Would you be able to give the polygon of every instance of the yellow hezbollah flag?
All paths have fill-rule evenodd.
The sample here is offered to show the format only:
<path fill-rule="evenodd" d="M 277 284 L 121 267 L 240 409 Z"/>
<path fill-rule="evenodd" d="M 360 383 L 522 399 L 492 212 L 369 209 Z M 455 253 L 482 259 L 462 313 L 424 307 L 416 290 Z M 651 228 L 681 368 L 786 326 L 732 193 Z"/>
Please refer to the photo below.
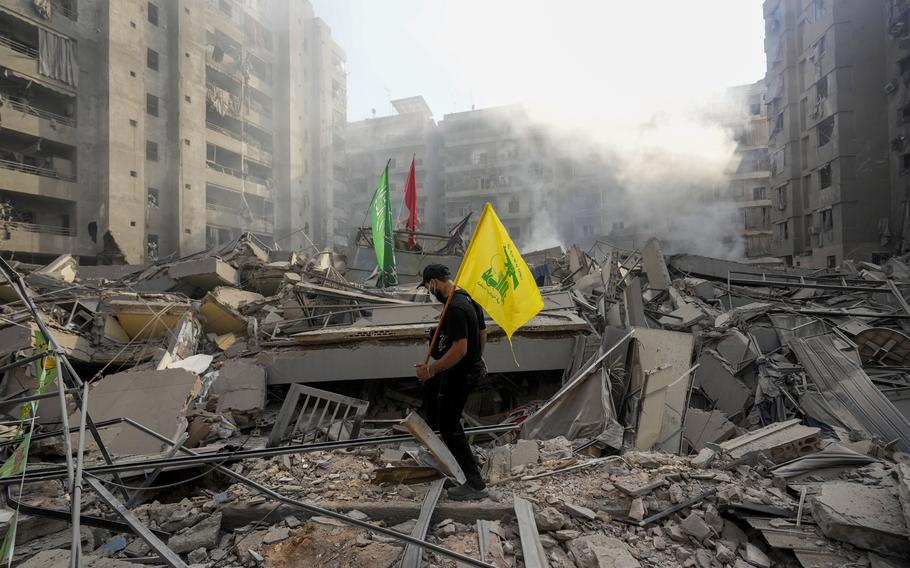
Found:
<path fill-rule="evenodd" d="M 518 252 L 507 232 L 490 204 L 486 203 L 454 283 L 468 292 L 506 333 L 511 343 L 511 335 L 536 315 L 545 305 L 529 268 Z"/>

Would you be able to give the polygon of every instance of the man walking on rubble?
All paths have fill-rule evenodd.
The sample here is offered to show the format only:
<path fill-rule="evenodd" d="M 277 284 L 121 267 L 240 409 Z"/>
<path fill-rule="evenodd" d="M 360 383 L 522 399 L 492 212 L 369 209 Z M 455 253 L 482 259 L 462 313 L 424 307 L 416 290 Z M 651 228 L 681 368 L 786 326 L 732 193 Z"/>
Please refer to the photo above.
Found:
<path fill-rule="evenodd" d="M 440 264 L 432 264 L 425 267 L 421 284 L 442 303 L 454 292 L 452 299 L 443 319 L 437 342 L 433 348 L 432 357 L 434 361 L 428 365 L 416 365 L 416 375 L 421 382 L 426 421 L 431 428 L 439 430 L 442 439 L 458 462 L 466 477 L 466 483 L 448 490 L 447 495 L 454 500 L 480 499 L 487 496 L 486 487 L 461 424 L 461 418 L 468 396 L 486 372 L 482 357 L 486 339 L 486 332 L 483 311 L 467 292 L 455 286 L 448 268 Z"/>

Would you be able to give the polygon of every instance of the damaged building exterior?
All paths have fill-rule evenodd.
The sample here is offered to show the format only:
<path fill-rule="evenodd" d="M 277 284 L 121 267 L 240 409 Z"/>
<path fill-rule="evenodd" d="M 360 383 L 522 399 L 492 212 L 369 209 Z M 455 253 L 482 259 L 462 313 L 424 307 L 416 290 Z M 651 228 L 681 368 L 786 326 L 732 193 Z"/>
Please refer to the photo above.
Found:
<path fill-rule="evenodd" d="M 894 76 L 885 66 L 885 15 L 891 1 L 768 0 L 764 1 L 767 103 L 770 124 L 771 220 L 773 231 L 771 253 L 793 266 L 837 267 L 845 258 L 879 261 L 892 251 L 891 226 L 900 220 L 901 208 L 892 211 L 891 191 L 897 190 L 889 182 L 888 112 L 882 101 L 884 87 Z"/>
<path fill-rule="evenodd" d="M 737 207 L 737 219 L 740 235 L 744 243 L 744 257 L 752 259 L 763 258 L 771 256 L 771 241 L 773 236 L 770 223 L 772 203 L 769 190 L 768 121 L 767 108 L 764 103 L 765 91 L 764 80 L 730 89 L 727 94 L 731 104 L 731 116 L 723 121 L 733 130 L 736 149 L 727 174 L 731 180 L 725 196 Z"/>
<path fill-rule="evenodd" d="M 379 176 L 388 161 L 389 167 L 389 182 L 393 197 L 403 195 L 405 182 L 414 157 L 416 181 L 420 197 L 418 214 L 420 232 L 442 233 L 446 231 L 442 181 L 441 129 L 433 118 L 432 112 L 421 95 L 392 101 L 397 114 L 350 122 L 347 126 L 347 142 L 346 167 L 349 200 L 347 234 L 354 235 L 375 191 Z M 407 219 L 407 211 L 396 201 L 393 206 L 396 219 Z"/>
<path fill-rule="evenodd" d="M 324 242 L 331 241 L 336 217 L 332 195 L 344 191 L 341 169 L 345 115 L 344 54 L 307 2 L 235 1 L 201 2 L 105 1 L 93 2 L 8 0 L 0 4 L 0 99 L 3 103 L 3 138 L 0 161 L 0 195 L 5 233 L 0 248 L 7 254 L 44 261 L 64 252 L 106 261 L 135 263 L 175 254 L 186 255 L 236 238 L 242 230 L 251 230 L 264 244 L 304 226 Z M 301 235 L 279 244 L 302 247 Z"/>

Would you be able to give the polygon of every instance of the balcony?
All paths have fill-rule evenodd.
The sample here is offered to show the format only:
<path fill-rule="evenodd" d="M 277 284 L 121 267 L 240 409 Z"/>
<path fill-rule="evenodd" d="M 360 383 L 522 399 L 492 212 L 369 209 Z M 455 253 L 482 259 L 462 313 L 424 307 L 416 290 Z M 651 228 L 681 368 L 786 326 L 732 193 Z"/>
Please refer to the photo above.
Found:
<path fill-rule="evenodd" d="M 14 190 L 19 193 L 40 196 L 52 197 L 72 201 L 77 200 L 79 192 L 75 177 L 60 173 L 54 170 L 32 166 L 6 160 L 0 160 L 0 187 Z"/>
<path fill-rule="evenodd" d="M 206 176 L 207 183 L 229 190 L 237 192 L 243 192 L 265 198 L 270 197 L 270 189 L 265 181 L 250 175 L 245 176 L 241 171 L 228 167 L 222 165 L 212 161 L 207 161 L 207 166 L 208 170 Z"/>
<path fill-rule="evenodd" d="M 31 105 L 20 99 L 12 98 L 0 93 L 4 101 L 4 107 L 13 111 L 3 113 L 3 128 L 28 134 L 40 138 L 52 139 L 71 146 L 75 146 L 77 142 L 75 129 L 76 123 L 75 119 L 40 109 Z"/>
<path fill-rule="evenodd" d="M 64 254 L 76 250 L 77 242 L 75 228 L 70 228 L 9 221 L 11 222 L 0 222 L 0 250 L 8 250 L 22 252 L 43 254 L 52 253 Z"/>
<path fill-rule="evenodd" d="M 206 215 L 207 223 L 226 227 L 239 228 L 256 232 L 272 233 L 274 228 L 273 219 L 263 216 L 250 218 L 245 216 L 237 208 L 206 201 Z"/>
<path fill-rule="evenodd" d="M 239 134 L 208 121 L 206 123 L 207 132 L 206 135 L 207 142 L 211 143 L 239 154 L 242 148 L 241 138 Z"/>
<path fill-rule="evenodd" d="M 255 161 L 267 166 L 272 166 L 272 153 L 258 145 L 245 141 L 243 142 L 243 151 L 244 157 Z"/>
<path fill-rule="evenodd" d="M 39 73 L 39 55 L 37 49 L 0 34 L 0 66 L 5 67 L 14 72 L 22 75 L 43 85 L 53 85 L 53 88 L 60 90 L 68 94 L 75 94 L 73 87 L 61 81 L 44 76 Z"/>

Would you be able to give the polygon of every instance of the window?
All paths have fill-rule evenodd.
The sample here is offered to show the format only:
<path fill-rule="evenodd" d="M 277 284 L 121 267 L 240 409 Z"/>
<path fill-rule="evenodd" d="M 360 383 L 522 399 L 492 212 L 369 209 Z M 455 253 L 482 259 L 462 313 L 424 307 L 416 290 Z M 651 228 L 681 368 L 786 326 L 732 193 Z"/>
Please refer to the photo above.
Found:
<path fill-rule="evenodd" d="M 830 187 L 832 184 L 832 178 L 831 165 L 827 164 L 819 168 L 819 173 L 820 189 L 824 189 Z"/>
<path fill-rule="evenodd" d="M 902 175 L 906 175 L 906 174 L 910 173 L 910 153 L 902 155 Z"/>
<path fill-rule="evenodd" d="M 810 213 L 804 216 L 805 242 L 807 246 L 811 241 L 811 236 L 813 233 L 813 214 Z"/>
<path fill-rule="evenodd" d="M 753 200 L 760 200 L 766 198 L 766 188 L 763 186 L 759 187 L 754 187 L 752 191 L 753 195 Z"/>
<path fill-rule="evenodd" d="M 789 240 L 789 221 L 785 221 L 777 224 L 777 234 L 778 240 Z"/>
<path fill-rule="evenodd" d="M 825 231 L 829 231 L 833 230 L 833 210 L 829 208 L 828 209 L 824 209 L 820 212 L 821 216 L 821 228 Z"/>
<path fill-rule="evenodd" d="M 836 255 L 831 255 L 826 257 L 827 264 L 827 268 L 836 268 L 837 264 L 836 263 Z"/>
<path fill-rule="evenodd" d="M 146 159 L 150 161 L 158 161 L 158 143 L 150 141 L 146 141 Z"/>
<path fill-rule="evenodd" d="M 148 22 L 156 26 L 158 25 L 158 5 L 149 2 L 147 6 L 147 16 Z"/>
<path fill-rule="evenodd" d="M 508 229 L 508 233 L 510 237 L 514 240 L 517 240 L 521 238 L 521 228 L 518 226 L 513 226 Z"/>
<path fill-rule="evenodd" d="M 155 51 L 151 49 L 147 49 L 147 67 L 153 70 L 158 71 L 159 67 L 159 54 Z"/>
<path fill-rule="evenodd" d="M 158 97 L 154 95 L 147 93 L 147 114 L 158 117 L 158 111 L 159 113 Z"/>
<path fill-rule="evenodd" d="M 750 106 L 750 114 L 754 116 L 760 115 L 761 113 L 761 104 L 759 103 L 751 103 Z"/>
<path fill-rule="evenodd" d="M 811 7 L 810 6 L 811 11 L 812 21 L 814 22 L 819 20 L 825 15 L 826 9 L 825 4 L 825 0 L 812 0 Z"/>
<path fill-rule="evenodd" d="M 159 193 L 158 189 L 149 187 L 147 191 L 147 207 L 151 209 L 152 208 L 159 209 Z"/>
<path fill-rule="evenodd" d="M 147 256 L 148 260 L 157 260 L 159 253 L 159 246 L 158 235 L 152 234 L 148 234 L 147 239 Z"/>
<path fill-rule="evenodd" d="M 828 97 L 828 76 L 823 76 L 816 84 L 816 97 L 817 101 L 822 101 Z"/>
<path fill-rule="evenodd" d="M 818 142 L 818 147 L 823 147 L 831 141 L 834 131 L 834 117 L 829 117 L 817 124 Z"/>
<path fill-rule="evenodd" d="M 584 224 L 582 227 L 582 233 L 584 237 L 593 237 L 595 232 L 595 228 L 593 224 Z"/>
<path fill-rule="evenodd" d="M 910 105 L 905 105 L 899 109 L 898 114 L 899 123 L 902 124 L 910 122 Z"/>
<path fill-rule="evenodd" d="M 516 197 L 511 197 L 508 204 L 508 209 L 509 213 L 520 213 L 520 200 Z"/>
<path fill-rule="evenodd" d="M 785 210 L 787 207 L 787 183 L 776 188 L 776 205 L 779 210 Z"/>

